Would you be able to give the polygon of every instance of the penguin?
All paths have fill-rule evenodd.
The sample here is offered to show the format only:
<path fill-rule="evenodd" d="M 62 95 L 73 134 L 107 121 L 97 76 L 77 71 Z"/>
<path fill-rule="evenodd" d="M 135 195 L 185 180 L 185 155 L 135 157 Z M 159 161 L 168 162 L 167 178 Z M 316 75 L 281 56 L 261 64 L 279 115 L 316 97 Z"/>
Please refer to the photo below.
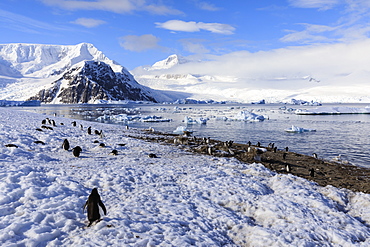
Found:
<path fill-rule="evenodd" d="M 291 173 L 291 165 L 290 164 L 286 164 L 285 167 L 286 172 Z"/>
<path fill-rule="evenodd" d="M 42 132 L 42 129 L 38 128 L 37 128 L 34 130 Z"/>
<path fill-rule="evenodd" d="M 151 152 L 148 156 L 150 157 L 148 158 L 157 158 L 156 154 L 152 153 Z"/>
<path fill-rule="evenodd" d="M 80 124 L 80 129 L 83 130 L 83 126 L 84 125 Z"/>
<path fill-rule="evenodd" d="M 65 150 L 69 150 L 70 146 L 69 141 L 66 139 L 64 139 L 62 146 L 63 149 Z"/>
<path fill-rule="evenodd" d="M 83 208 L 84 211 L 86 207 L 87 209 L 87 215 L 89 222 L 88 226 L 86 227 L 90 227 L 92 223 L 98 220 L 100 220 L 99 206 L 101 207 L 105 215 L 107 214 L 106 208 L 102 201 L 98 192 L 97 188 L 94 188 L 88 198 Z"/>
<path fill-rule="evenodd" d="M 13 147 L 18 148 L 18 146 L 14 144 L 6 144 L 5 147 Z"/>
<path fill-rule="evenodd" d="M 79 146 L 77 146 L 72 149 L 73 154 L 75 157 L 79 157 L 79 156 L 82 151 L 81 147 Z"/>
<path fill-rule="evenodd" d="M 287 148 L 286 146 L 285 151 L 288 152 L 289 150 L 288 146 Z"/>
<path fill-rule="evenodd" d="M 118 153 L 119 152 L 115 149 L 113 150 L 112 150 L 110 154 L 113 155 L 117 155 Z"/>
<path fill-rule="evenodd" d="M 74 121 L 71 123 L 73 127 L 76 127 L 77 124 L 76 121 Z"/>
<path fill-rule="evenodd" d="M 93 132 L 97 135 L 100 135 L 100 132 L 97 130 L 96 130 Z"/>
<path fill-rule="evenodd" d="M 314 153 L 312 154 L 315 159 L 319 158 L 318 157 L 316 153 Z"/>
<path fill-rule="evenodd" d="M 248 141 L 247 145 L 248 143 L 248 147 L 250 147 L 252 143 L 249 141 Z"/>
<path fill-rule="evenodd" d="M 101 143 L 97 140 L 94 140 L 93 144 L 94 143 Z"/>
<path fill-rule="evenodd" d="M 88 134 L 91 135 L 92 134 L 91 130 L 91 126 L 89 126 L 87 130 Z"/>
<path fill-rule="evenodd" d="M 56 122 L 53 120 L 51 120 L 52 126 L 56 127 Z"/>
<path fill-rule="evenodd" d="M 46 123 L 46 119 L 43 119 L 42 121 L 42 125 L 45 125 Z"/>
<path fill-rule="evenodd" d="M 261 145 L 261 143 L 259 142 L 257 142 L 257 147 L 260 147 Z"/>
<path fill-rule="evenodd" d="M 286 153 L 283 153 L 283 160 L 285 160 L 287 155 Z"/>
<path fill-rule="evenodd" d="M 127 144 L 123 143 L 120 143 L 116 145 L 120 146 L 125 146 Z"/>
<path fill-rule="evenodd" d="M 310 170 L 309 168 L 309 173 L 310 177 L 314 177 L 314 174 L 315 172 L 313 168 L 311 168 Z"/>
<path fill-rule="evenodd" d="M 99 146 L 99 147 L 104 148 L 105 146 L 105 144 L 104 143 L 100 143 Z"/>
<path fill-rule="evenodd" d="M 273 150 L 275 154 L 277 151 L 277 147 L 273 147 L 275 148 Z"/>
<path fill-rule="evenodd" d="M 44 145 L 46 144 L 42 141 L 34 141 L 35 144 L 40 144 Z"/>

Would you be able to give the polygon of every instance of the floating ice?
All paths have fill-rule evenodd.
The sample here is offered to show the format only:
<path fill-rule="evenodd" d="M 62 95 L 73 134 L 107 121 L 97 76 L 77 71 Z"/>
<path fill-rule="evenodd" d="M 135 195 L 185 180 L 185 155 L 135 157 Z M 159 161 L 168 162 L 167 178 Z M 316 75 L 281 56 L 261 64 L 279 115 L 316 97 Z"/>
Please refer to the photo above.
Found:
<path fill-rule="evenodd" d="M 299 127 L 292 125 L 291 128 L 287 129 L 285 129 L 286 132 L 293 133 L 297 133 L 310 132 L 314 132 L 317 130 L 313 129 L 307 129 Z"/>
<path fill-rule="evenodd" d="M 264 121 L 265 119 L 266 118 L 262 115 L 259 115 L 255 113 L 251 112 L 247 110 L 244 110 L 237 113 L 232 120 L 250 121 Z"/>
<path fill-rule="evenodd" d="M 349 107 L 321 107 L 313 109 L 298 109 L 294 112 L 298 115 L 326 115 L 345 114 L 370 114 L 370 107 L 368 106 L 363 108 Z"/>
<path fill-rule="evenodd" d="M 201 117 L 197 118 L 194 118 L 196 119 L 186 116 L 184 118 L 184 123 L 187 124 L 205 124 L 207 123 L 207 119 Z"/>

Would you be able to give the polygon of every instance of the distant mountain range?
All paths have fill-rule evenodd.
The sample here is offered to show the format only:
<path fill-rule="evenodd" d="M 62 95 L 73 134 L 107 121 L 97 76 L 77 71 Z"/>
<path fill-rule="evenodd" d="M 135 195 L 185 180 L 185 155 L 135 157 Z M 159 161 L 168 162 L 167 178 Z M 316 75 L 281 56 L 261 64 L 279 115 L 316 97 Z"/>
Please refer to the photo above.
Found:
<path fill-rule="evenodd" d="M 140 85 L 128 71 L 123 66 L 108 58 L 91 44 L 85 43 L 69 46 L 57 45 L 23 44 L 12 44 L 0 45 L 0 100 L 39 100 L 45 103 L 94 103 L 125 100 L 158 102 L 169 101 L 171 102 L 182 97 L 186 97 L 186 94 L 166 92 L 152 89 L 148 87 Z"/>
<path fill-rule="evenodd" d="M 279 67 L 282 56 L 261 58 L 245 52 L 242 56 L 216 57 L 212 60 L 202 61 L 183 57 L 175 54 L 150 66 L 139 67 L 129 72 L 125 67 L 108 58 L 92 44 L 82 43 L 77 45 L 8 44 L 0 45 L 0 100 L 17 101 L 38 100 L 44 103 L 58 104 L 63 103 L 113 103 L 126 100 L 137 101 L 172 102 L 191 98 L 200 101 L 229 101 L 249 103 L 262 101 L 267 103 L 284 102 L 288 103 L 297 100 L 320 102 L 370 102 L 369 87 L 367 80 L 370 73 L 369 69 L 343 66 L 337 69 L 327 64 L 320 66 L 316 65 L 316 60 L 308 67 L 303 65 L 291 66 L 290 60 Z M 291 60 L 297 62 L 296 58 Z"/>

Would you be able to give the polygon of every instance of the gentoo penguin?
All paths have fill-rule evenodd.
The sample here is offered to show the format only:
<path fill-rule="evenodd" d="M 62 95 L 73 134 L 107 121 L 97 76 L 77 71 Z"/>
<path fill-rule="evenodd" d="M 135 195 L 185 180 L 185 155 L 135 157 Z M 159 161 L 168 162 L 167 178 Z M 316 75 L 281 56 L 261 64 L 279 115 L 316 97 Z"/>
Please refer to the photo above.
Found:
<path fill-rule="evenodd" d="M 69 150 L 70 146 L 69 141 L 66 139 L 64 139 L 62 146 L 63 149 L 65 150 Z"/>
<path fill-rule="evenodd" d="M 35 144 L 40 144 L 44 145 L 46 144 L 42 141 L 41 141 L 37 140 L 39 141 L 34 141 Z"/>
<path fill-rule="evenodd" d="M 309 175 L 312 177 L 314 177 L 314 169 L 312 168 L 310 169 L 309 170 Z"/>
<path fill-rule="evenodd" d="M 91 126 L 89 126 L 87 130 L 88 134 L 91 135 L 92 134 L 91 130 Z"/>
<path fill-rule="evenodd" d="M 18 146 L 14 144 L 6 144 L 5 147 L 13 147 L 18 148 Z"/>
<path fill-rule="evenodd" d="M 286 153 L 283 153 L 283 160 L 285 160 L 287 155 Z"/>
<path fill-rule="evenodd" d="M 277 151 L 277 147 L 273 147 L 275 148 L 273 150 L 275 154 Z"/>
<path fill-rule="evenodd" d="M 285 151 L 288 152 L 289 150 L 288 146 L 287 148 L 286 146 Z"/>
<path fill-rule="evenodd" d="M 77 124 L 76 121 L 74 121 L 71 123 L 73 127 L 76 127 Z"/>
<path fill-rule="evenodd" d="M 52 126 L 56 127 L 56 124 L 54 120 L 51 120 Z"/>
<path fill-rule="evenodd" d="M 44 119 L 42 121 L 42 125 L 48 124 L 45 122 L 48 120 Z"/>
<path fill-rule="evenodd" d="M 101 200 L 100 196 L 98 193 L 97 188 L 94 188 L 88 198 L 83 208 L 84 211 L 86 207 L 87 209 L 87 214 L 89 222 L 88 227 L 95 221 L 100 220 L 99 206 L 101 207 L 104 212 L 105 216 L 107 213 L 105 206 Z"/>
<path fill-rule="evenodd" d="M 252 143 L 249 141 L 248 141 L 247 145 L 248 143 L 248 147 L 250 147 Z"/>
<path fill-rule="evenodd" d="M 82 151 L 81 147 L 79 146 L 77 146 L 72 149 L 73 154 L 75 157 L 79 157 L 79 156 Z"/>
<path fill-rule="evenodd" d="M 316 153 L 314 153 L 312 154 L 315 159 L 319 158 L 318 157 Z"/>
<path fill-rule="evenodd" d="M 286 172 L 290 173 L 291 171 L 291 165 L 290 164 L 286 164 L 285 166 Z"/>
<path fill-rule="evenodd" d="M 117 155 L 118 153 L 119 152 L 115 149 L 113 150 L 112 150 L 110 154 L 113 155 Z"/>
<path fill-rule="evenodd" d="M 150 157 L 148 158 L 157 158 L 156 154 L 152 153 L 151 152 L 148 156 Z"/>
<path fill-rule="evenodd" d="M 260 147 L 261 145 L 261 143 L 259 142 L 257 142 L 257 147 Z"/>
<path fill-rule="evenodd" d="M 99 147 L 104 148 L 105 146 L 105 144 L 104 143 L 100 143 L 99 146 Z"/>

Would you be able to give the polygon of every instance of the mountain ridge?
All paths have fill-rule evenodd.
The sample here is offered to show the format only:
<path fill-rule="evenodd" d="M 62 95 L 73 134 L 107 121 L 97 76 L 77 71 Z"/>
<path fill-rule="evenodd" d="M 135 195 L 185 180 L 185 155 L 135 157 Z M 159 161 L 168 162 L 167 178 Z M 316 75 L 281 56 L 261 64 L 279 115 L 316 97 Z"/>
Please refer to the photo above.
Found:
<path fill-rule="evenodd" d="M 104 53 L 97 49 L 94 45 L 87 43 L 82 43 L 75 45 L 56 45 L 34 44 L 15 43 L 13 44 L 0 44 L 0 99 L 13 100 L 39 100 L 45 103 L 91 103 L 105 101 L 113 101 L 126 100 L 159 102 L 164 101 L 173 101 L 177 99 L 167 92 L 162 93 L 160 90 L 154 90 L 139 84 L 128 70 L 123 66 L 105 56 Z M 103 72 L 99 74 L 98 71 Z"/>

